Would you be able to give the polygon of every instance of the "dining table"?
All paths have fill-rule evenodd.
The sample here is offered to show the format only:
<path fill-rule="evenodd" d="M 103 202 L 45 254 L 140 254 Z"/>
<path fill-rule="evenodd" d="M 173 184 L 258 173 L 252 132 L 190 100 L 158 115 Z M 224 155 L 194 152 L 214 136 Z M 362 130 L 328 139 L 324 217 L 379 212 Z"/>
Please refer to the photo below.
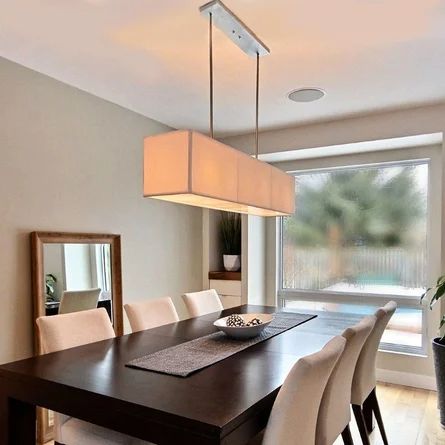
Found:
<path fill-rule="evenodd" d="M 216 332 L 217 328 L 213 324 L 218 318 L 238 313 L 253 313 L 300 312 L 293 309 L 254 305 L 244 305 L 111 339 L 1 365 L 0 370 L 0 445 L 36 445 L 36 406 L 42 407 L 144 440 L 160 445 L 238 445 L 245 444 L 264 429 L 276 397 L 289 371 L 299 358 L 317 352 L 333 337 L 358 320 L 358 316 L 332 313 L 318 313 L 317 317 L 250 347 L 186 377 L 182 377 L 128 367 L 128 361 Z"/>

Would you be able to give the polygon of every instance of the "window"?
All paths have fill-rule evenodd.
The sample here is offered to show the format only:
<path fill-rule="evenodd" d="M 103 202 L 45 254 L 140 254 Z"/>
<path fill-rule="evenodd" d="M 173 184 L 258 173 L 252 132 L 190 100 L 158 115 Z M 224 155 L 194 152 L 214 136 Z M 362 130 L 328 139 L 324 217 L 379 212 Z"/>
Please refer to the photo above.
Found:
<path fill-rule="evenodd" d="M 401 306 L 392 320 L 383 340 L 389 349 L 415 350 L 422 346 L 422 311 L 418 305 L 419 298 L 426 288 L 427 280 L 428 177 L 429 165 L 427 160 L 401 162 L 305 171 L 295 173 L 296 183 L 296 214 L 282 219 L 281 239 L 280 296 L 286 306 L 320 310 L 332 310 L 360 314 L 371 312 L 379 305 L 382 297 L 395 298 Z"/>

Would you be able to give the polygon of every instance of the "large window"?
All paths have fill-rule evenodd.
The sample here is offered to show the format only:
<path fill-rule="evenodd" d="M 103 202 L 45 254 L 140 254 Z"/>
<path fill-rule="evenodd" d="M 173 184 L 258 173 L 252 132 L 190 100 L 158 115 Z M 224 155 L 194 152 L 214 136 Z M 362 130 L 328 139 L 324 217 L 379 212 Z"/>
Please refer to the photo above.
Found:
<path fill-rule="evenodd" d="M 280 280 L 281 296 L 288 299 L 284 304 L 296 307 L 359 313 L 371 311 L 379 297 L 386 296 L 408 302 L 417 301 L 427 285 L 427 259 L 428 161 L 409 161 L 403 162 L 306 171 L 296 173 L 296 210 L 294 215 L 283 219 L 281 234 L 281 257 Z M 385 336 L 388 342 L 405 346 L 420 347 L 422 342 L 422 311 L 415 307 L 399 309 L 393 321 L 393 332 L 387 332 Z M 310 295 L 303 304 L 294 295 Z M 331 300 L 329 296 L 344 297 Z"/>

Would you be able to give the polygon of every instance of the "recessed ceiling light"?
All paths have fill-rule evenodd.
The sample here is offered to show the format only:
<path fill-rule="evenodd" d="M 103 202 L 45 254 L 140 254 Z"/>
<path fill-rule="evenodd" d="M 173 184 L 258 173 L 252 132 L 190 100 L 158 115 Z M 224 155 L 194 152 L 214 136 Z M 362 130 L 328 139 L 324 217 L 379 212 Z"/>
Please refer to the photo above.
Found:
<path fill-rule="evenodd" d="M 292 91 L 288 94 L 288 98 L 293 101 L 298 102 L 312 102 L 320 99 L 324 97 L 326 93 L 323 89 L 315 87 L 306 87 L 304 88 L 300 88 Z"/>

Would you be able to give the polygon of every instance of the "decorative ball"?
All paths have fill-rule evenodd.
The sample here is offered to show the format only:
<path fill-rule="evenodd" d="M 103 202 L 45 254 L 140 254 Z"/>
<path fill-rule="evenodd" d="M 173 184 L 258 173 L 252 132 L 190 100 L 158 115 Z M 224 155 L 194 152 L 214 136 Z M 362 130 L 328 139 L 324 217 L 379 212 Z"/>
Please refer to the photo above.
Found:
<path fill-rule="evenodd" d="M 257 318 L 253 318 L 253 319 L 249 321 L 246 325 L 247 327 L 250 326 L 254 326 L 261 325 L 263 323 L 261 319 Z"/>
<path fill-rule="evenodd" d="M 228 317 L 226 321 L 226 325 L 230 327 L 241 327 L 245 326 L 245 323 L 243 319 L 240 315 L 237 314 L 233 314 Z"/>

